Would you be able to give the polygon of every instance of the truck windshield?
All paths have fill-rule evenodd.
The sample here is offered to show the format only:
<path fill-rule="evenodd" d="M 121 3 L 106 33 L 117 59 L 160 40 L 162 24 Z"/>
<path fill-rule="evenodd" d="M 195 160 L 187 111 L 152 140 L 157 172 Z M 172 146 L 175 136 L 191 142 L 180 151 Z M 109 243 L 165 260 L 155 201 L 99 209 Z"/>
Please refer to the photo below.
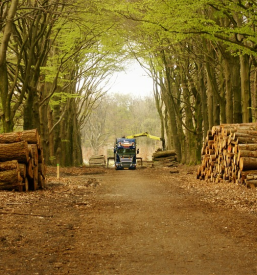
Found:
<path fill-rule="evenodd" d="M 131 157 L 131 155 L 135 155 L 135 149 L 118 149 L 117 152 L 119 155 L 123 156 L 127 155 L 125 156 Z"/>

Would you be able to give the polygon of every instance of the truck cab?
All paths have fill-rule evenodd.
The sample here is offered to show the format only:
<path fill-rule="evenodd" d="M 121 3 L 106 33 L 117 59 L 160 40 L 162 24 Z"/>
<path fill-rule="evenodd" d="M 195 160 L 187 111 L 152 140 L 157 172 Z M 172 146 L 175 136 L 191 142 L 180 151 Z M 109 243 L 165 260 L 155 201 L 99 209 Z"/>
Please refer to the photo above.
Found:
<path fill-rule="evenodd" d="M 114 147 L 114 151 L 115 169 L 118 170 L 127 169 L 131 169 L 135 170 L 136 168 L 136 156 L 137 152 L 136 145 L 136 139 L 134 138 L 117 138 Z"/>

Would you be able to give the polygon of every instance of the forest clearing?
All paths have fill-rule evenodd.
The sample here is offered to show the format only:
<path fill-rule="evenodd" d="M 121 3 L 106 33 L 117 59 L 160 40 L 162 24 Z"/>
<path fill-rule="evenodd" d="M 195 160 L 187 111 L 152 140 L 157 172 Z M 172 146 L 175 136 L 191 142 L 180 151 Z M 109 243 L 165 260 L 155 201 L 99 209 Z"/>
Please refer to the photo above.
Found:
<path fill-rule="evenodd" d="M 47 169 L 48 183 L 46 189 L 29 192 L 19 192 L 1 191 L 0 196 L 0 273 L 5 275 L 22 274 L 30 275 L 35 274 L 71 274 L 75 275 L 94 274 L 119 274 L 123 275 L 138 274 L 171 275 L 192 274 L 256 274 L 257 270 L 256 258 L 257 252 L 256 228 L 257 218 L 257 197 L 256 192 L 241 185 L 231 184 L 208 184 L 195 178 L 196 167 L 190 167 L 179 165 L 177 174 L 170 173 L 170 168 L 150 168 L 118 171 L 104 168 L 62 168 L 60 180 L 56 180 L 56 168 Z"/>

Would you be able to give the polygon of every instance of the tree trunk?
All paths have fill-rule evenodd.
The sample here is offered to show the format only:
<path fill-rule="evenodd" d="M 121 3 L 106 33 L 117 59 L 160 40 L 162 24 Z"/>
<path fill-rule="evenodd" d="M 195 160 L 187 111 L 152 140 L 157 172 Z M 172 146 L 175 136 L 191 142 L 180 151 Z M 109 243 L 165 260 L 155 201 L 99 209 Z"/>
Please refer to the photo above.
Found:
<path fill-rule="evenodd" d="M 254 107 L 253 114 L 253 121 L 256 122 L 257 120 L 257 68 L 256 66 L 257 64 L 255 64 L 254 73 L 254 79 L 253 83 L 254 81 L 253 92 L 253 101 L 252 99 L 253 105 L 253 109 Z"/>
<path fill-rule="evenodd" d="M 203 122 L 203 135 L 206 136 L 209 129 L 208 113 L 208 109 L 206 108 L 207 104 L 207 97 L 205 84 L 204 69 L 202 64 L 200 62 L 197 66 L 198 70 L 198 76 L 197 78 L 199 83 L 199 87 L 201 98 L 201 103 Z"/>
<path fill-rule="evenodd" d="M 232 81 L 232 76 L 230 55 L 229 54 L 225 54 L 227 55 L 224 55 L 224 72 L 225 78 L 226 96 L 226 123 L 233 123 L 233 100 Z"/>
<path fill-rule="evenodd" d="M 165 67 L 166 85 L 167 86 L 163 85 L 162 90 L 165 94 L 164 99 L 165 97 L 166 102 L 165 102 L 168 109 L 172 134 L 173 138 L 173 145 L 177 153 L 178 161 L 181 161 L 181 145 L 180 138 L 178 132 L 176 118 L 176 113 L 175 108 L 177 108 L 177 107 L 174 101 L 175 101 L 173 97 L 171 81 L 171 72 L 166 60 L 165 52 L 163 51 L 162 53 L 163 63 Z M 164 88 L 167 87 L 166 89 Z"/>
<path fill-rule="evenodd" d="M 208 95 L 208 110 L 209 126 L 210 128 L 215 125 L 219 125 L 220 123 L 220 109 L 221 101 L 224 100 L 220 98 L 218 85 L 217 83 L 215 71 L 213 63 L 215 62 L 215 57 L 216 55 L 212 47 L 209 51 L 209 58 L 207 58 L 205 63 L 207 74 Z M 211 47 L 213 46 L 208 46 Z"/>
<path fill-rule="evenodd" d="M 12 119 L 11 116 L 11 102 L 10 97 L 8 97 L 9 90 L 9 86 L 6 60 L 7 50 L 10 39 L 13 29 L 13 25 L 14 17 L 16 13 L 19 0 L 12 0 L 11 3 L 7 16 L 5 25 L 3 35 L 1 38 L 0 51 L 0 94 L 1 98 L 2 110 L 3 114 L 0 116 L 2 117 L 3 129 L 4 132 L 11 132 L 13 129 L 14 124 Z"/>
<path fill-rule="evenodd" d="M 249 55 L 245 54 L 240 56 L 241 79 L 242 107 L 243 124 L 251 121 L 250 118 L 250 106 L 251 108 L 250 101 L 250 68 L 249 59 L 250 59 Z"/>
<path fill-rule="evenodd" d="M 236 123 L 242 123 L 242 115 L 241 96 L 241 86 L 240 67 L 240 60 L 238 56 L 233 56 L 232 59 L 231 69 L 232 73 L 232 80 L 233 98 L 233 102 L 234 106 L 233 111 L 234 113 L 233 118 L 233 122 Z"/>

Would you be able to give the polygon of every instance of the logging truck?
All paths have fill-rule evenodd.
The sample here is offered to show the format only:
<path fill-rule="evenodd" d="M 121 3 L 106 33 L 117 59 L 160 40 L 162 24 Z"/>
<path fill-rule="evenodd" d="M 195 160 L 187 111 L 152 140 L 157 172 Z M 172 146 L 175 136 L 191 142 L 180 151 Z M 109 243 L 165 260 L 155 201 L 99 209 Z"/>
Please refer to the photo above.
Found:
<path fill-rule="evenodd" d="M 136 139 L 134 138 L 117 138 L 115 144 L 114 149 L 114 153 L 115 169 L 117 170 L 126 169 L 124 168 L 131 169 L 136 169 L 136 154 L 140 152 L 136 149 Z"/>
<path fill-rule="evenodd" d="M 114 156 L 115 168 L 116 170 L 127 169 L 135 170 L 137 165 L 137 159 L 136 155 L 139 153 L 139 149 L 136 149 L 136 137 L 140 137 L 144 136 L 157 140 L 162 141 L 162 138 L 155 136 L 151 135 L 147 132 L 143 132 L 145 133 L 136 134 L 116 139 L 114 147 Z"/>

